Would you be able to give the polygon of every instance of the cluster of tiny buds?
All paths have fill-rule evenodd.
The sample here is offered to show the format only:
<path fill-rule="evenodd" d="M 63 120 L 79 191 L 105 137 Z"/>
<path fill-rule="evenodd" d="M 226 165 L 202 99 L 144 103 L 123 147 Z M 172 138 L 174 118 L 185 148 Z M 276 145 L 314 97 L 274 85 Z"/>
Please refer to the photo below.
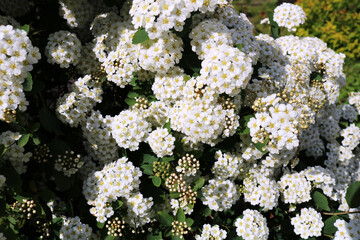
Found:
<path fill-rule="evenodd" d="M 166 162 L 162 162 L 156 161 L 153 164 L 153 169 L 154 175 L 159 177 L 163 179 L 166 179 L 170 176 L 171 172 L 170 174 L 171 167 L 170 163 Z"/>
<path fill-rule="evenodd" d="M 10 207 L 13 209 L 17 209 L 21 215 L 21 218 L 25 218 L 30 219 L 33 214 L 36 214 L 36 210 L 35 209 L 36 205 L 34 201 L 34 200 L 23 199 L 21 203 L 17 201 Z"/>
<path fill-rule="evenodd" d="M 191 154 L 191 155 L 187 153 L 187 154 L 178 160 L 178 166 L 176 169 L 177 171 L 182 173 L 186 175 L 195 175 L 197 171 L 200 167 L 200 164 L 198 160 Z"/>
<path fill-rule="evenodd" d="M 225 129 L 229 129 L 232 125 L 232 123 L 231 119 L 227 116 L 225 116 L 225 120 L 226 126 L 225 124 Z"/>
<path fill-rule="evenodd" d="M 223 96 L 220 100 L 221 104 L 222 102 L 222 107 L 224 110 L 235 109 L 236 107 L 234 103 L 235 102 L 232 102 L 230 98 L 226 98 Z"/>
<path fill-rule="evenodd" d="M 133 231 L 130 231 L 134 234 L 144 234 L 146 231 L 143 227 L 139 228 L 135 228 L 131 230 Z M 152 232 L 153 230 L 153 228 L 152 227 L 148 227 L 147 229 L 147 232 Z M 155 223 L 156 221 L 157 220 L 154 219 L 150 220 L 150 223 Z"/>
<path fill-rule="evenodd" d="M 314 66 L 316 70 L 316 72 L 318 72 L 320 74 L 324 74 L 326 70 L 326 67 L 324 63 L 318 63 L 320 64 L 315 64 Z"/>
<path fill-rule="evenodd" d="M 43 144 L 38 146 L 34 149 L 34 153 L 33 157 L 35 161 L 36 160 L 39 164 L 48 162 L 49 159 L 52 158 L 52 154 L 50 154 L 50 148 L 45 144 Z"/>
<path fill-rule="evenodd" d="M 16 121 L 16 110 L 6 109 L 3 110 L 3 116 L 2 114 L 1 120 L 7 122 L 5 123 L 10 123 Z"/>
<path fill-rule="evenodd" d="M 147 109 L 149 107 L 149 103 L 147 99 L 144 97 L 135 97 L 136 103 L 131 107 L 134 109 Z"/>
<path fill-rule="evenodd" d="M 39 235 L 40 233 L 39 239 L 46 239 L 50 237 L 50 223 L 43 221 L 37 220 L 36 223 L 37 227 L 36 231 Z"/>
<path fill-rule="evenodd" d="M 96 83 L 100 83 L 101 80 L 105 77 L 106 77 L 106 74 L 105 69 L 103 65 L 101 65 L 96 68 L 95 69 L 92 73 L 92 77 L 95 81 Z"/>
<path fill-rule="evenodd" d="M 104 226 L 106 227 L 108 231 L 107 234 L 113 236 L 117 237 L 117 236 L 121 237 L 123 235 L 121 231 L 125 228 L 125 220 L 122 220 L 117 217 L 113 218 L 115 219 L 109 220 L 108 220 L 106 225 Z"/>
<path fill-rule="evenodd" d="M 195 88 L 194 90 L 195 94 L 195 98 L 201 98 L 206 91 L 204 88 Z"/>
<path fill-rule="evenodd" d="M 81 156 L 80 154 L 74 155 L 76 154 L 72 151 L 65 151 L 65 155 L 58 155 L 58 157 L 55 162 L 55 169 L 59 171 L 63 171 L 65 175 L 69 177 L 72 174 L 76 173 L 78 169 L 82 167 L 84 163 L 85 162 L 80 161 Z"/>
<path fill-rule="evenodd" d="M 181 240 L 182 239 L 184 238 L 183 235 L 189 234 L 188 233 L 191 229 L 191 227 L 188 227 L 186 222 L 181 222 L 177 220 L 176 220 L 172 222 L 172 235 L 175 236 L 179 236 Z"/>
<path fill-rule="evenodd" d="M 179 174 L 179 176 L 175 173 L 171 173 L 171 175 L 166 179 L 165 184 L 170 190 L 170 191 L 177 192 L 181 193 L 186 191 L 187 190 L 187 186 L 186 183 L 183 178 L 183 174 Z"/>
<path fill-rule="evenodd" d="M 196 202 L 197 192 L 195 192 L 190 188 L 192 187 L 188 186 L 186 191 L 185 191 L 181 193 L 180 192 L 180 196 L 179 200 L 182 204 L 186 205 L 191 204 L 189 205 L 194 205 Z"/>

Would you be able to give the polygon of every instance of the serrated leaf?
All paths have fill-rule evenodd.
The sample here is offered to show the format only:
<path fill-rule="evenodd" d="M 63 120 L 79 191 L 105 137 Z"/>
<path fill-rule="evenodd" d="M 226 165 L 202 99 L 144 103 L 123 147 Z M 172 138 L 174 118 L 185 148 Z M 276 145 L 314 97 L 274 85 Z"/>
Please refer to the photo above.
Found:
<path fill-rule="evenodd" d="M 358 181 L 351 184 L 350 185 L 347 189 L 345 197 L 346 201 L 350 208 L 356 208 L 360 206 L 360 181 Z"/>
<path fill-rule="evenodd" d="M 240 135 L 245 135 L 250 134 L 250 128 L 246 125 L 248 125 L 248 123 L 253 116 L 254 118 L 254 115 L 247 115 L 241 118 L 240 119 L 239 124 L 239 128 L 237 129 L 237 133 Z"/>
<path fill-rule="evenodd" d="M 193 225 L 194 221 L 192 218 L 186 218 L 186 222 L 188 227 L 191 227 Z"/>
<path fill-rule="evenodd" d="M 122 207 L 123 203 L 122 201 L 118 200 L 112 203 L 112 207 L 115 211 L 116 210 Z"/>
<path fill-rule="evenodd" d="M 337 229 L 334 225 L 335 221 L 341 217 L 337 216 L 331 216 L 331 217 L 324 221 L 324 225 L 323 232 L 326 234 L 330 235 L 334 234 L 337 230 Z"/>
<path fill-rule="evenodd" d="M 204 211 L 204 216 L 207 217 L 211 215 L 212 210 L 210 208 L 206 207 Z"/>
<path fill-rule="evenodd" d="M 129 98 L 141 97 L 140 96 L 138 93 L 131 91 L 127 94 L 128 99 Z"/>
<path fill-rule="evenodd" d="M 159 220 L 161 224 L 165 226 L 170 227 L 172 226 L 172 222 L 174 221 L 174 217 L 168 214 L 168 213 L 164 211 L 160 211 L 158 212 L 159 218 Z"/>
<path fill-rule="evenodd" d="M 25 80 L 23 84 L 23 90 L 29 92 L 27 91 L 31 91 L 33 86 L 33 81 L 32 76 L 28 71 L 27 76 L 27 78 Z"/>
<path fill-rule="evenodd" d="M 153 176 L 152 181 L 155 186 L 158 187 L 161 185 L 161 178 L 157 176 Z"/>
<path fill-rule="evenodd" d="M 186 219 L 185 214 L 182 208 L 179 208 L 177 211 L 176 216 L 176 220 L 178 220 L 180 222 L 185 222 Z"/>
<path fill-rule="evenodd" d="M 166 162 L 170 162 L 175 160 L 175 157 L 173 156 L 168 156 L 170 157 L 165 157 L 161 158 L 161 161 Z"/>
<path fill-rule="evenodd" d="M 24 147 L 27 143 L 29 139 L 31 134 L 25 134 L 23 135 L 22 135 L 18 141 L 18 146 L 20 147 Z"/>
<path fill-rule="evenodd" d="M 313 192 L 312 197 L 315 203 L 317 209 L 321 210 L 330 211 L 328 200 L 325 195 L 318 191 L 314 191 L 314 194 Z"/>
<path fill-rule="evenodd" d="M 136 101 L 134 98 L 126 98 L 125 101 L 129 106 L 131 106 L 135 105 Z"/>
<path fill-rule="evenodd" d="M 16 219 L 11 216 L 8 216 L 7 219 L 11 224 L 16 225 L 17 221 L 15 220 Z"/>
<path fill-rule="evenodd" d="M 265 142 L 261 142 L 253 143 L 256 148 L 264 154 L 268 152 L 266 149 L 266 147 L 269 141 L 269 138 L 267 138 L 263 141 Z"/>
<path fill-rule="evenodd" d="M 137 31 L 134 35 L 132 41 L 133 44 L 138 44 L 146 41 L 150 39 L 149 38 L 148 34 L 144 28 L 142 28 L 138 30 Z"/>
<path fill-rule="evenodd" d="M 30 29 L 29 25 L 25 24 L 27 25 L 24 25 L 17 28 L 23 30 L 27 33 L 29 32 L 29 27 Z"/>
<path fill-rule="evenodd" d="M 203 177 L 198 178 L 195 182 L 195 184 L 193 188 L 193 191 L 197 191 L 199 189 L 204 185 L 205 181 Z"/>
<path fill-rule="evenodd" d="M 273 12 L 269 11 L 271 12 L 268 12 L 268 17 L 270 22 L 271 32 L 271 36 L 275 39 L 279 37 L 279 33 L 280 29 L 278 25 L 273 19 Z"/>

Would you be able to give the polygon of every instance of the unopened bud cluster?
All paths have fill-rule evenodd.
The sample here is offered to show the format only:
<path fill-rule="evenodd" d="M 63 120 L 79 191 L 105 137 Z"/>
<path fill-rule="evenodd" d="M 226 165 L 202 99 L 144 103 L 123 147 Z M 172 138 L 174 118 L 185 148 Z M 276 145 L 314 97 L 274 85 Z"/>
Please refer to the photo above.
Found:
<path fill-rule="evenodd" d="M 45 144 L 43 144 L 36 147 L 33 153 L 33 159 L 37 161 L 39 164 L 48 162 L 52 157 L 52 155 L 50 151 L 50 148 Z"/>
<path fill-rule="evenodd" d="M 21 203 L 17 201 L 11 206 L 12 210 L 17 209 L 20 214 L 21 214 L 21 218 L 23 218 L 30 219 L 34 213 L 35 214 L 36 214 L 36 210 L 35 209 L 36 205 L 34 201 L 34 200 L 23 199 Z"/>
<path fill-rule="evenodd" d="M 176 167 L 176 171 L 180 173 L 182 173 L 187 176 L 193 175 L 194 176 L 199 168 L 200 168 L 200 164 L 198 160 L 191 154 L 191 155 L 187 153 L 187 154 L 178 160 L 178 166 Z"/>
<path fill-rule="evenodd" d="M 123 235 L 121 231 L 125 228 L 125 220 L 121 220 L 117 217 L 113 218 L 115 219 L 109 220 L 108 220 L 106 225 L 104 226 L 106 227 L 108 232 L 106 233 L 109 235 L 117 237 L 117 236 L 121 237 Z"/>
<path fill-rule="evenodd" d="M 50 223 L 38 220 L 36 222 L 37 227 L 36 232 L 40 235 L 39 238 L 40 239 L 46 239 L 50 237 Z"/>
<path fill-rule="evenodd" d="M 147 109 L 149 107 L 149 103 L 147 99 L 144 97 L 135 97 L 136 103 L 131 107 L 134 109 Z"/>
<path fill-rule="evenodd" d="M 153 169 L 154 175 L 159 177 L 163 179 L 167 179 L 171 174 L 171 167 L 170 163 L 166 162 L 161 162 L 155 161 L 153 164 Z"/>
<path fill-rule="evenodd" d="M 74 155 L 76 154 L 72 151 L 65 151 L 65 154 L 63 155 L 58 155 L 58 156 L 55 163 L 55 169 L 58 171 L 63 172 L 65 176 L 69 177 L 73 174 L 75 174 L 83 165 L 85 163 L 80 160 L 81 157 L 80 154 Z"/>
<path fill-rule="evenodd" d="M 197 192 L 193 192 L 191 186 L 187 185 L 186 181 L 183 178 L 183 174 L 176 175 L 178 174 L 174 173 L 173 173 L 166 179 L 165 183 L 166 187 L 168 187 L 172 192 L 176 192 L 180 193 L 180 197 L 179 201 L 182 203 L 189 204 L 195 204 L 196 200 Z"/>
<path fill-rule="evenodd" d="M 0 119 L 1 120 L 7 122 L 5 123 L 10 123 L 16 121 L 16 110 L 12 110 L 8 108 L 4 109 L 3 110 L 3 114 Z"/>
<path fill-rule="evenodd" d="M 181 240 L 182 239 L 184 238 L 183 235 L 189 234 L 188 233 L 191 229 L 191 227 L 188 227 L 186 222 L 181 222 L 177 220 L 176 220 L 172 222 L 172 235 L 175 236 L 179 236 Z"/>

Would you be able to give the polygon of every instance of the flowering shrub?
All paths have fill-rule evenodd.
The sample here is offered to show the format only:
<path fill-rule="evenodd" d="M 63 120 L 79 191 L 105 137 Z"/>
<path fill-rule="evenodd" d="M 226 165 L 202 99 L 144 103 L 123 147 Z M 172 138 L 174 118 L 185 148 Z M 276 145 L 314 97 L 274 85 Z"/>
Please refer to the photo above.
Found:
<path fill-rule="evenodd" d="M 128 1 L 41 1 L 21 0 L 15 4 L 4 0 L 0 5 L 0 67 L 0 106 L 1 110 L 0 157 L 0 239 L 150 239 L 245 239 L 359 239 L 360 209 L 360 127 L 358 119 L 360 112 L 360 92 L 350 93 L 349 104 L 341 105 L 337 102 L 340 90 L 346 82 L 343 67 L 345 55 L 334 51 L 316 37 L 281 36 L 281 27 L 293 31 L 306 20 L 305 12 L 298 6 L 283 3 L 268 18 L 272 34 L 253 35 L 254 27 L 244 14 L 238 14 L 226 0 Z"/>

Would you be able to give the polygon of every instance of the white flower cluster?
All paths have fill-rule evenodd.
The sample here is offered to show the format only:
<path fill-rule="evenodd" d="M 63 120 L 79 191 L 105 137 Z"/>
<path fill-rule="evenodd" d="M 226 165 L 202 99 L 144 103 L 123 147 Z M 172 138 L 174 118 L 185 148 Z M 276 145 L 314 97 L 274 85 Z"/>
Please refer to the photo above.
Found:
<path fill-rule="evenodd" d="M 89 240 L 92 232 L 92 229 L 89 225 L 81 223 L 80 218 L 77 216 L 73 218 L 65 218 L 62 226 L 60 230 L 60 239 L 69 240 L 78 240 L 76 239 L 83 240 Z"/>
<path fill-rule="evenodd" d="M 156 155 L 158 157 L 163 157 L 167 155 L 172 155 L 173 151 L 175 147 L 174 142 L 175 144 L 175 137 L 172 136 L 168 131 L 168 129 L 164 128 L 157 128 L 157 129 L 151 132 L 148 137 L 147 140 L 152 150 Z"/>
<path fill-rule="evenodd" d="M 262 207 L 265 212 L 272 209 L 278 205 L 278 199 L 280 195 L 280 188 L 277 182 L 261 174 L 256 173 L 244 179 L 244 190 L 245 188 L 244 196 L 244 200 L 251 203 L 253 205 L 258 205 Z"/>
<path fill-rule="evenodd" d="M 350 124 L 348 127 L 340 131 L 340 134 L 343 138 L 342 142 L 341 142 L 344 147 L 349 149 L 350 151 L 354 149 L 360 142 L 360 128 L 356 126 L 354 125 L 356 124 Z"/>
<path fill-rule="evenodd" d="M 184 212 L 186 215 L 190 215 L 193 212 L 194 208 L 190 208 L 186 201 L 181 201 L 177 199 L 172 199 L 170 200 L 170 204 L 172 211 L 173 215 L 176 216 L 176 214 L 179 208 L 182 208 Z"/>
<path fill-rule="evenodd" d="M 139 168 L 135 167 L 126 157 L 123 157 L 114 162 L 105 165 L 103 169 L 90 174 L 84 182 L 83 189 L 83 193 L 89 205 L 93 206 L 90 210 L 91 214 L 97 217 L 97 222 L 104 222 L 114 214 L 114 210 L 107 203 L 115 201 L 120 197 L 123 197 L 129 201 L 136 203 L 128 214 L 132 216 L 136 215 L 136 217 L 143 219 L 145 224 L 148 220 L 145 210 L 149 210 L 151 206 L 149 202 L 152 199 L 143 199 L 141 193 L 138 194 L 138 190 L 140 182 L 139 178 L 142 174 Z M 140 201 L 134 201 L 138 199 Z"/>
<path fill-rule="evenodd" d="M 19 109 L 21 111 L 25 111 L 28 104 L 28 102 L 25 98 L 22 85 L 29 71 L 33 69 L 33 64 L 37 63 L 40 58 L 39 48 L 33 46 L 25 31 L 17 29 L 10 25 L 0 25 L 0 118 L 3 119 L 7 116 L 2 116 L 6 109 L 13 110 Z"/>
<path fill-rule="evenodd" d="M 309 201 L 311 198 L 310 194 L 311 188 L 311 184 L 306 178 L 302 171 L 301 173 L 291 173 L 284 174 L 281 178 L 279 183 L 280 183 L 283 200 L 286 203 L 293 203 L 295 204 Z"/>
<path fill-rule="evenodd" d="M 118 115 L 112 118 L 110 126 L 111 127 L 112 135 L 115 140 L 120 147 L 129 149 L 132 151 L 138 150 L 140 142 L 146 141 L 146 140 L 151 130 L 151 126 L 146 120 L 142 114 L 138 111 L 132 110 L 124 110 Z"/>
<path fill-rule="evenodd" d="M 175 34 L 170 32 L 167 32 L 153 40 L 149 40 L 144 43 L 139 45 L 138 54 L 139 65 L 145 70 L 148 70 L 154 72 L 166 73 L 170 68 L 175 66 L 179 62 L 182 57 L 183 45 L 182 39 Z"/>
<path fill-rule="evenodd" d="M 205 20 L 200 23 L 195 27 L 192 30 L 189 35 L 190 39 L 192 39 L 190 43 L 191 43 L 192 49 L 198 55 L 199 59 L 204 59 L 205 55 L 209 53 L 215 49 L 213 48 L 219 47 L 225 45 L 232 46 L 233 44 L 230 31 L 227 27 L 218 20 L 209 19 L 211 20 Z"/>
<path fill-rule="evenodd" d="M 213 174 L 217 176 L 217 177 L 224 178 L 224 179 L 229 178 L 233 179 L 237 178 L 239 174 L 243 171 L 242 167 L 243 163 L 243 161 L 242 157 L 235 154 L 227 153 L 222 153 L 219 149 L 215 154 L 215 158 L 216 160 L 211 170 Z"/>
<path fill-rule="evenodd" d="M 92 109 L 90 116 L 83 122 L 81 126 L 83 133 L 83 135 L 86 140 L 84 143 L 85 148 L 92 158 L 102 163 L 109 163 L 118 159 L 118 147 L 114 139 L 111 134 L 111 130 L 110 125 L 111 121 L 111 117 L 107 116 L 103 117 L 99 111 L 93 111 Z"/>
<path fill-rule="evenodd" d="M 269 235 L 269 230 L 267 226 L 267 222 L 265 217 L 259 212 L 256 210 L 246 209 L 243 213 L 243 217 L 241 218 L 237 218 L 235 224 L 237 235 L 242 237 L 245 240 L 267 240 Z"/>
<path fill-rule="evenodd" d="M 80 123 L 85 121 L 88 113 L 96 104 L 102 100 L 101 93 L 102 95 L 102 89 L 100 85 L 93 80 L 92 81 L 91 75 L 87 75 L 83 77 L 78 79 L 72 86 L 72 92 L 66 94 L 57 100 L 57 105 L 56 112 L 59 119 L 63 122 L 68 124 L 73 127 L 77 127 Z"/>
<path fill-rule="evenodd" d="M 237 191 L 237 185 L 230 180 L 214 179 L 210 179 L 208 185 L 204 186 L 201 190 L 203 195 L 202 201 L 204 205 L 206 205 L 211 209 L 217 211 L 223 211 L 232 207 L 233 204 L 239 199 L 239 195 Z"/>
<path fill-rule="evenodd" d="M 355 217 L 357 218 L 352 219 L 348 222 L 342 219 L 337 219 L 334 224 L 334 226 L 338 229 L 335 233 L 335 235 L 334 240 L 347 240 L 360 239 L 360 219 L 359 217 Z"/>
<path fill-rule="evenodd" d="M 81 58 L 81 43 L 75 34 L 68 31 L 61 30 L 57 32 L 50 34 L 48 38 L 48 42 L 45 49 L 45 53 L 47 57 L 48 62 L 52 64 L 59 64 L 61 68 L 68 68 L 71 64 L 76 66 L 79 61 L 80 56 Z"/>
<path fill-rule="evenodd" d="M 153 214 L 151 214 L 151 209 L 153 205 L 152 197 L 148 198 L 144 198 L 142 194 L 141 193 L 137 193 L 135 194 L 131 194 L 126 200 L 128 201 L 126 202 L 127 208 L 127 213 L 128 213 L 126 222 L 130 224 L 131 226 L 136 228 L 150 222 Z"/>
<path fill-rule="evenodd" d="M 208 1 L 200 0 L 191 1 L 185 0 L 168 1 L 162 0 L 150 0 L 146 1 L 140 0 L 133 0 L 131 8 L 129 12 L 132 18 L 132 22 L 136 28 L 144 27 L 148 33 L 150 38 L 153 39 L 160 37 L 165 32 L 169 32 L 170 29 L 174 29 L 177 31 L 181 32 L 185 23 L 185 20 L 190 17 L 192 12 L 200 11 L 204 13 L 208 11 L 213 12 L 219 4 L 226 4 L 227 0 L 206 0 Z"/>
<path fill-rule="evenodd" d="M 16 141 L 20 139 L 22 135 L 21 134 L 17 132 L 5 131 L 0 134 L 0 144 L 4 144 L 7 149 L 4 155 L 3 156 L 4 159 L 9 160 L 16 171 L 20 174 L 22 174 L 26 172 L 27 168 L 24 164 L 28 162 L 32 156 L 31 152 L 24 153 L 25 149 L 21 147 L 16 144 Z"/>
<path fill-rule="evenodd" d="M 305 23 L 306 17 L 304 10 L 299 6 L 289 3 L 282 3 L 282 4 L 276 7 L 274 11 L 274 21 L 281 27 L 285 27 L 290 31 L 296 31 L 296 27 L 297 27 L 302 24 Z"/>
<path fill-rule="evenodd" d="M 321 236 L 321 232 L 324 225 L 324 223 L 322 220 L 321 214 L 314 209 L 312 208 L 302 208 L 300 214 L 296 214 L 296 216 L 292 218 L 291 219 L 291 223 L 294 227 L 294 232 L 298 235 L 300 235 L 302 239 L 307 239 L 314 236 L 317 237 Z"/>
<path fill-rule="evenodd" d="M 207 85 L 216 92 L 220 94 L 225 93 L 230 96 L 234 96 L 239 94 L 241 90 L 246 87 L 251 77 L 253 71 L 252 64 L 252 60 L 249 58 L 242 52 L 238 49 L 227 45 L 223 45 L 213 49 L 206 54 L 200 71 L 201 76 L 198 80 L 200 84 Z"/>
<path fill-rule="evenodd" d="M 80 0 L 76 1 L 68 0 L 60 0 L 59 3 L 60 3 L 59 14 L 66 20 L 69 27 L 74 28 L 74 27 L 83 28 L 85 27 L 87 23 L 89 23 L 93 14 L 93 5 L 91 4 L 86 0 Z"/>
<path fill-rule="evenodd" d="M 207 239 L 221 240 L 225 239 L 227 235 L 227 232 L 219 227 L 218 225 L 211 226 L 210 224 L 204 224 L 202 230 L 201 235 L 195 235 L 195 240 L 209 240 Z"/>

